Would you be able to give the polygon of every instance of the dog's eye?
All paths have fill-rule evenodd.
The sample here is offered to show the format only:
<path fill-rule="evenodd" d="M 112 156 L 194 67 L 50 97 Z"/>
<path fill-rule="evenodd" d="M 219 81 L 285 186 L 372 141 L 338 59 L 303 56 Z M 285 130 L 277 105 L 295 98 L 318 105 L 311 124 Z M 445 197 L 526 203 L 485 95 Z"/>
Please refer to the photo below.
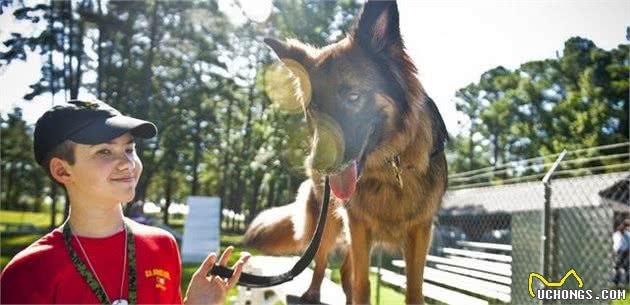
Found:
<path fill-rule="evenodd" d="M 355 103 L 359 102 L 360 98 L 360 94 L 355 92 L 352 92 L 348 94 L 348 101 L 352 102 L 350 103 Z"/>

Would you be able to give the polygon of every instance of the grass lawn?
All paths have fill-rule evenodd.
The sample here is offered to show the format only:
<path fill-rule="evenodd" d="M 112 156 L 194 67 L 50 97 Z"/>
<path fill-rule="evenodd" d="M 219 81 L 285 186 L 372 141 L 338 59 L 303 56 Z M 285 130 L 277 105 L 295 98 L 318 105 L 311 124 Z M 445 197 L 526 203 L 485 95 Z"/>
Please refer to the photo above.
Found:
<path fill-rule="evenodd" d="M 0 222 L 4 223 L 27 224 L 31 224 L 39 228 L 48 228 L 50 224 L 51 217 L 49 213 L 24 212 L 16 211 L 0 210 Z M 63 222 L 63 213 L 57 213 L 56 218 L 56 224 L 59 225 Z"/>
<path fill-rule="evenodd" d="M 405 298 L 404 294 L 394 289 L 389 287 L 382 284 L 380 288 L 380 304 L 377 300 L 377 273 L 370 273 L 370 278 L 371 304 L 379 304 L 383 305 L 396 304 L 405 304 Z M 333 269 L 331 276 L 331 280 L 336 283 L 340 284 L 340 274 L 339 269 Z"/>
<path fill-rule="evenodd" d="M 615 300 L 611 302 L 611 305 L 630 305 L 630 288 L 628 289 L 626 289 L 626 295 L 624 300 Z"/>
<path fill-rule="evenodd" d="M 6 265 L 13 256 L 43 235 L 41 232 L 30 234 L 23 234 L 7 235 L 4 231 L 0 231 L 0 271 Z M 23 212 L 0 210 L 0 222 L 3 223 L 2 229 L 9 224 L 17 224 L 15 225 L 26 224 L 32 225 L 39 229 L 44 230 L 48 228 L 50 224 L 50 214 L 46 213 Z M 59 212 L 57 219 L 57 224 L 61 224 L 64 216 Z"/>
<path fill-rule="evenodd" d="M 371 304 L 389 305 L 390 304 L 405 304 L 405 298 L 404 293 L 402 293 L 389 287 L 385 286 L 381 283 L 380 292 L 380 304 L 377 300 L 377 273 L 370 273 L 371 298 Z"/>

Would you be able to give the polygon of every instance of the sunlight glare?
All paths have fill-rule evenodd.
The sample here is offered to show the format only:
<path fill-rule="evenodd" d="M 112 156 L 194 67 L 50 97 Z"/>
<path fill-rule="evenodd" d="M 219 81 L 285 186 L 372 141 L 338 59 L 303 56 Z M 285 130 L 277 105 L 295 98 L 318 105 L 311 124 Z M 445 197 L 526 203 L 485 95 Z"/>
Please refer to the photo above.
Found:
<path fill-rule="evenodd" d="M 239 3 L 244 14 L 251 20 L 255 22 L 263 22 L 267 20 L 271 14 L 272 8 L 272 0 L 238 0 Z"/>
<path fill-rule="evenodd" d="M 315 141 L 316 145 L 312 148 L 312 152 L 310 158 L 312 158 L 312 167 L 324 173 L 328 173 L 338 170 L 342 163 L 345 150 L 345 141 L 342 130 L 338 123 L 331 117 L 322 112 L 318 112 L 314 118 L 317 126 L 316 129 Z"/>
<path fill-rule="evenodd" d="M 299 113 L 310 104 L 312 90 L 309 76 L 303 66 L 296 61 L 286 58 L 281 61 L 277 61 L 267 67 L 264 74 L 265 82 L 265 90 L 274 105 L 279 109 L 291 113 Z"/>

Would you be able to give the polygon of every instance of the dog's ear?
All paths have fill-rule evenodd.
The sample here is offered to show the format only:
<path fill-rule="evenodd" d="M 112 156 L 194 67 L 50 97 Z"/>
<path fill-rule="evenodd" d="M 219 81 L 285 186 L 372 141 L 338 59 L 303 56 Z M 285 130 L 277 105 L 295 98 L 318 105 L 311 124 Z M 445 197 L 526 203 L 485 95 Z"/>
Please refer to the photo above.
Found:
<path fill-rule="evenodd" d="M 298 46 L 291 44 L 289 44 L 273 38 L 265 38 L 264 41 L 276 54 L 280 59 L 292 59 L 300 63 L 304 63 L 304 60 L 306 56 L 306 52 Z"/>
<path fill-rule="evenodd" d="M 378 53 L 385 52 L 390 53 L 395 53 L 403 49 L 403 43 L 400 32 L 399 23 L 399 15 L 397 5 L 395 1 L 368 1 L 364 6 L 360 15 L 355 24 L 354 29 L 352 34 L 354 41 L 363 47 Z"/>

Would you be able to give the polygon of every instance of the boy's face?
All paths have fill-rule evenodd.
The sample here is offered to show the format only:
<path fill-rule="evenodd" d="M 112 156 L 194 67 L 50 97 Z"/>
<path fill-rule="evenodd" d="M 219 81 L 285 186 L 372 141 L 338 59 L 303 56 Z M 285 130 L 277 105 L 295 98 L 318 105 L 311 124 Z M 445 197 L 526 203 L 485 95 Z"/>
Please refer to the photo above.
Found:
<path fill-rule="evenodd" d="M 129 132 L 108 142 L 94 145 L 76 144 L 75 149 L 75 161 L 74 165 L 67 164 L 68 180 L 65 184 L 69 191 L 79 196 L 84 200 L 112 202 L 117 204 L 131 201 L 134 197 L 137 183 L 142 171 L 142 164 L 136 153 L 134 140 Z"/>

